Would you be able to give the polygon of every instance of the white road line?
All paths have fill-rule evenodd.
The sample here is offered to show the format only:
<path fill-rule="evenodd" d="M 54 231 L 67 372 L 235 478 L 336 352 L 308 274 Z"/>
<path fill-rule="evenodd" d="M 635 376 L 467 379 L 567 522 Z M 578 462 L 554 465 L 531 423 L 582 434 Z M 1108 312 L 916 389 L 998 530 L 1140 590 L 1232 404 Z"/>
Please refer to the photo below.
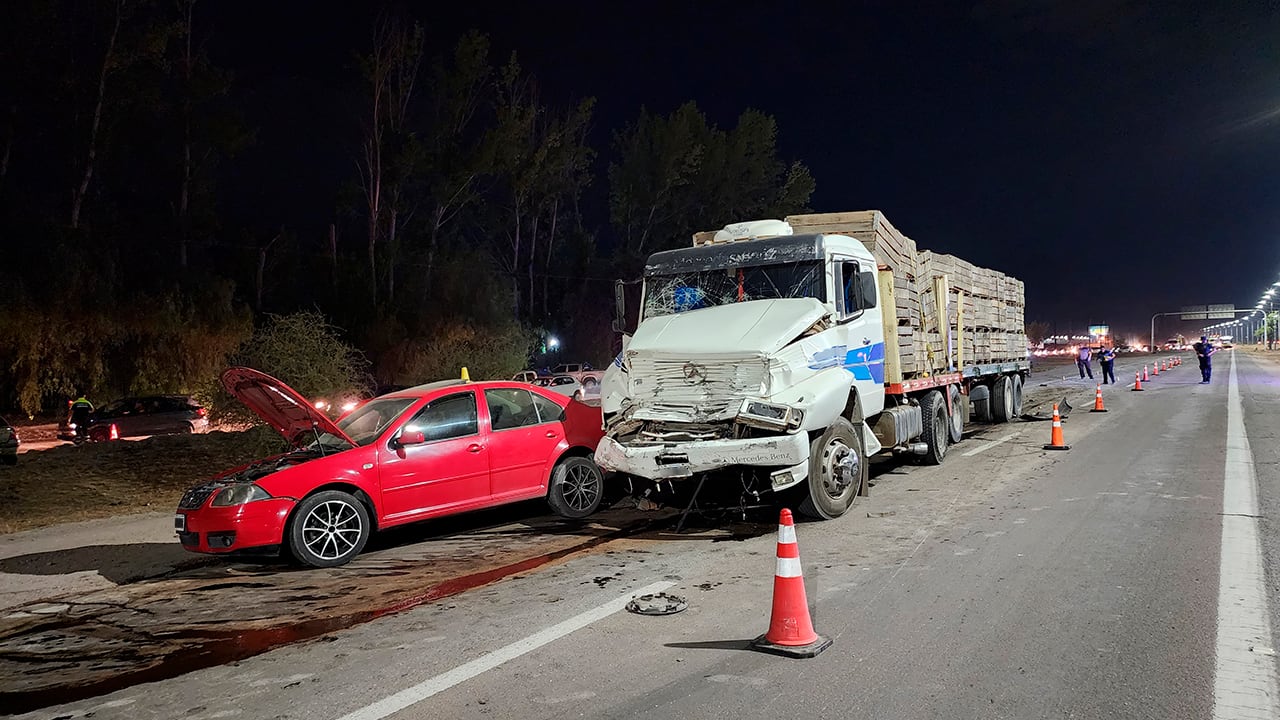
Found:
<path fill-rule="evenodd" d="M 344 716 L 340 720 L 379 720 L 406 708 L 576 631 L 623 609 L 633 596 L 659 592 L 676 584 L 665 581 L 652 584 L 610 601 L 473 660 Z"/>
<path fill-rule="evenodd" d="M 973 456 L 978 454 L 998 445 L 1013 439 L 1018 436 L 1021 432 L 1016 432 L 1002 438 L 982 444 L 966 452 L 962 453 L 962 456 L 967 457 Z"/>
<path fill-rule="evenodd" d="M 1270 648 L 1272 643 L 1264 573 L 1258 536 L 1257 486 L 1252 454 L 1244 423 L 1234 353 L 1229 370 L 1227 418 L 1227 439 L 1223 500 L 1213 717 L 1217 720 L 1280 717 L 1276 686 L 1277 667 L 1274 655 L 1258 651 Z"/>

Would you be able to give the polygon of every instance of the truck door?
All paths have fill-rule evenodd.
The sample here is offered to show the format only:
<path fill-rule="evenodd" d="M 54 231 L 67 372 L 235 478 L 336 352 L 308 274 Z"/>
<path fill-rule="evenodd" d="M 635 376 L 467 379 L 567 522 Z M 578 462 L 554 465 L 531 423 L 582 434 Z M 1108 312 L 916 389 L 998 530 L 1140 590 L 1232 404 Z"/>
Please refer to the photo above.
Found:
<path fill-rule="evenodd" d="M 836 305 L 838 342 L 846 347 L 842 365 L 852 374 L 862 405 L 863 414 L 870 416 L 883 410 L 883 392 L 885 373 L 885 340 L 880 310 L 877 300 L 876 268 L 873 262 L 850 257 L 832 256 L 833 299 Z M 887 339 L 896 342 L 896 337 Z"/>

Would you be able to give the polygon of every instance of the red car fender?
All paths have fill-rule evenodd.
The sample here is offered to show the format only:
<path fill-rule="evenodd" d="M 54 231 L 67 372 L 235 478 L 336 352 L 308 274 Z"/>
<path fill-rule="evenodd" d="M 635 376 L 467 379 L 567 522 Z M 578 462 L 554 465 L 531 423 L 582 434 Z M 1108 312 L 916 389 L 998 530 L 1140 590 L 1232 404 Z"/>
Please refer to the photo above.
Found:
<path fill-rule="evenodd" d="M 570 446 L 576 446 L 585 448 L 593 452 L 600 440 L 604 434 L 602 409 L 600 405 L 585 403 L 575 399 L 571 399 L 565 407 L 565 418 L 563 422 L 567 441 Z"/>

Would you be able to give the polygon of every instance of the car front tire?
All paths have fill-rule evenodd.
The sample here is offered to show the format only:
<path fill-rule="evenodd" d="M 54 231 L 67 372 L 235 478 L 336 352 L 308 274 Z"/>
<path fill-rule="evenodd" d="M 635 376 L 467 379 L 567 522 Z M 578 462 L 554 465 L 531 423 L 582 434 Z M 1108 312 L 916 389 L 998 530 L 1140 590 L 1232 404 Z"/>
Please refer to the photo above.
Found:
<path fill-rule="evenodd" d="M 362 503 L 350 494 L 339 491 L 324 491 L 306 497 L 295 510 L 287 532 L 289 550 L 297 561 L 307 566 L 320 568 L 344 565 L 360 553 L 370 537 L 372 528 L 368 511 Z"/>

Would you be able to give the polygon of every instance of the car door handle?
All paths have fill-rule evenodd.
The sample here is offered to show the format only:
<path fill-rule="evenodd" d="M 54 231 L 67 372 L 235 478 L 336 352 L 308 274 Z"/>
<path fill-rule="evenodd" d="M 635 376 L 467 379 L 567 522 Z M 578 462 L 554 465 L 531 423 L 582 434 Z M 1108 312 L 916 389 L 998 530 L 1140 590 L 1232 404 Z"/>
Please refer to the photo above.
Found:
<path fill-rule="evenodd" d="M 554 431 L 548 431 L 544 434 L 548 438 L 554 438 L 558 437 L 558 434 Z"/>
<path fill-rule="evenodd" d="M 483 445 L 473 443 L 467 447 L 467 451 L 473 453 L 477 453 L 483 450 Z"/>

